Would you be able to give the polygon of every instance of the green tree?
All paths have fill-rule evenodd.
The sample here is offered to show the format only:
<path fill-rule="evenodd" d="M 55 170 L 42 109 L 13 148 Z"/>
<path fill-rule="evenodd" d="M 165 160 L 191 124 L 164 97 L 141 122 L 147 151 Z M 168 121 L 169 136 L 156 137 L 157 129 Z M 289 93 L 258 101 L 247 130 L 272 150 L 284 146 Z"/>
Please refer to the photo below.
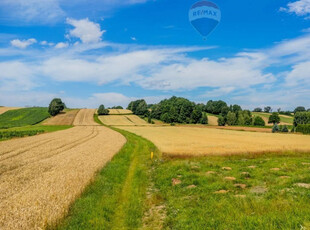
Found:
<path fill-rule="evenodd" d="M 200 121 L 201 124 L 208 124 L 208 118 L 206 114 L 207 113 L 203 113 Z"/>
<path fill-rule="evenodd" d="M 265 126 L 265 122 L 262 117 L 258 116 L 255 116 L 253 125 L 256 126 Z"/>
<path fill-rule="evenodd" d="M 226 124 L 225 118 L 221 116 L 219 116 L 218 119 L 218 126 L 225 126 Z"/>
<path fill-rule="evenodd" d="M 268 106 L 264 108 L 264 112 L 266 113 L 270 113 L 272 110 L 273 109 L 269 106 Z"/>
<path fill-rule="evenodd" d="M 48 111 L 51 116 L 55 116 L 60 113 L 60 112 L 64 110 L 65 106 L 65 105 L 60 98 L 55 98 L 50 102 Z"/>
<path fill-rule="evenodd" d="M 245 125 L 245 121 L 244 117 L 242 113 L 238 113 L 237 124 L 241 126 Z"/>
<path fill-rule="evenodd" d="M 262 112 L 263 111 L 262 108 L 256 108 L 252 111 L 255 112 Z"/>
<path fill-rule="evenodd" d="M 236 104 L 234 106 L 233 104 L 231 111 L 235 113 L 236 115 L 239 111 L 243 111 L 242 110 L 241 106 L 240 106 Z"/>
<path fill-rule="evenodd" d="M 277 112 L 273 112 L 272 115 L 269 116 L 268 124 L 269 123 L 270 124 L 271 123 L 276 124 L 280 123 L 280 117 L 278 113 Z"/>
<path fill-rule="evenodd" d="M 295 108 L 294 113 L 295 114 L 298 112 L 306 112 L 306 111 L 305 107 L 301 106 L 297 106 L 299 107 Z"/>
<path fill-rule="evenodd" d="M 234 112 L 229 111 L 227 115 L 227 124 L 231 126 L 232 125 L 236 125 L 237 120 L 236 115 Z"/>
<path fill-rule="evenodd" d="M 106 107 L 104 105 L 100 105 L 97 111 L 98 115 L 108 115 L 109 114 L 109 110 L 104 108 Z"/>
<path fill-rule="evenodd" d="M 202 112 L 200 110 L 196 109 L 194 109 L 194 111 L 192 113 L 191 117 L 192 123 L 196 124 L 199 123 L 200 120 L 202 116 Z"/>

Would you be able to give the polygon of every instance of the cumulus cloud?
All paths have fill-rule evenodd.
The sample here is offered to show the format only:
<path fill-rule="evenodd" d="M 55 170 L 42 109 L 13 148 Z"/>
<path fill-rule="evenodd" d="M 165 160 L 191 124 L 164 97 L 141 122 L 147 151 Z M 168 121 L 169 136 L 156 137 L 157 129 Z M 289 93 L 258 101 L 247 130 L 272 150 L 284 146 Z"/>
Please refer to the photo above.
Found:
<path fill-rule="evenodd" d="M 290 13 L 294 13 L 299 16 L 308 16 L 310 13 L 310 0 L 299 0 L 297 1 L 288 3 L 286 7 L 282 7 L 281 6 L 280 11 L 282 11 Z"/>
<path fill-rule="evenodd" d="M 37 40 L 33 38 L 30 38 L 32 39 L 24 40 L 15 39 L 10 42 L 12 46 L 23 49 L 26 48 L 31 45 L 37 43 Z"/>
<path fill-rule="evenodd" d="M 60 42 L 56 44 L 55 47 L 57 49 L 67 48 L 69 46 L 68 43 Z"/>
<path fill-rule="evenodd" d="M 104 32 L 107 32 L 103 30 L 102 31 L 99 24 L 97 23 L 92 22 L 87 18 L 79 20 L 69 18 L 66 20 L 67 24 L 68 24 L 74 27 L 75 28 L 69 31 L 69 36 L 72 37 L 78 38 L 84 43 L 95 43 L 101 41 L 101 38 Z"/>

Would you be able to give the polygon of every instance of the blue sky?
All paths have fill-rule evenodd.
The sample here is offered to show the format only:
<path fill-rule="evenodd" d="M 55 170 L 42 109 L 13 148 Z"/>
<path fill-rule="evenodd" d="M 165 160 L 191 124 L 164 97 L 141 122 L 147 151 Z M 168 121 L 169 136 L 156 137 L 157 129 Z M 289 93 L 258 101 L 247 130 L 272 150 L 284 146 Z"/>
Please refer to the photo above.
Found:
<path fill-rule="evenodd" d="M 284 1 L 269 0 L 255 1 L 242 0 L 236 1 L 222 0 L 212 1 L 220 7 L 222 14 L 221 24 L 205 40 L 197 33 L 188 20 L 188 9 L 197 1 L 185 0 L 174 1 L 164 0 L 96 0 L 91 1 L 81 0 L 72 1 L 64 0 L 0 0 L 0 105 L 13 106 L 30 106 L 35 105 L 46 106 L 53 97 L 61 97 L 69 107 L 96 107 L 103 102 L 106 106 L 121 105 L 126 106 L 130 100 L 145 98 L 148 103 L 154 103 L 173 95 L 186 97 L 196 102 L 221 99 L 231 104 L 236 103 L 248 108 L 270 105 L 274 108 L 291 109 L 300 105 L 310 108 L 310 0 Z"/>

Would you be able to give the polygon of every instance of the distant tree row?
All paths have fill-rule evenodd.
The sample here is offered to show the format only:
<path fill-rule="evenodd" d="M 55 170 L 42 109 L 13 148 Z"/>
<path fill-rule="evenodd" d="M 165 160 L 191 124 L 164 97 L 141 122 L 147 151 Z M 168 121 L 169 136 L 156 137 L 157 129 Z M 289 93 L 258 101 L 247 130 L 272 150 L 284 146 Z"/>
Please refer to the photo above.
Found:
<path fill-rule="evenodd" d="M 286 115 L 290 115 L 291 117 L 292 113 L 296 114 L 298 112 L 306 112 L 306 111 L 310 112 L 310 107 L 307 111 L 306 108 L 302 106 L 299 106 L 295 108 L 294 111 L 282 111 L 281 108 L 277 109 L 277 112 L 280 114 Z M 262 108 L 258 108 L 260 107 L 254 109 L 253 112 L 261 112 L 270 113 L 272 112 L 272 108 L 269 106 L 265 107 L 264 106 L 264 111 Z"/>
<path fill-rule="evenodd" d="M 138 100 L 130 102 L 127 108 L 128 109 L 132 111 L 134 113 L 132 114 L 143 116 L 148 116 L 149 110 L 148 111 L 148 106 L 145 100 L 143 99 L 139 100 Z"/>
<path fill-rule="evenodd" d="M 110 108 L 108 109 L 123 109 L 123 107 L 121 106 L 114 106 Z"/>

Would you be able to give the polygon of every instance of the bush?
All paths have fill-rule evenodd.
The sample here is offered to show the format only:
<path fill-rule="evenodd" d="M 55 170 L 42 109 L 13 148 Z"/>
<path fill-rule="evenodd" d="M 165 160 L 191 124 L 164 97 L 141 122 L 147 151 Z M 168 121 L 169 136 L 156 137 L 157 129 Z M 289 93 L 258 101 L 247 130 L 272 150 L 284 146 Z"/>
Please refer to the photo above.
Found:
<path fill-rule="evenodd" d="M 65 105 L 60 98 L 55 98 L 50 102 L 48 112 L 51 116 L 55 116 L 65 109 Z"/>
<path fill-rule="evenodd" d="M 310 124 L 299 124 L 296 128 L 296 132 L 302 133 L 305 134 L 310 134 Z"/>
<path fill-rule="evenodd" d="M 44 133 L 44 130 L 33 130 L 29 131 L 8 131 L 0 132 L 0 139 L 10 139 L 16 137 L 32 136 L 42 133 Z"/>
<path fill-rule="evenodd" d="M 105 109 L 104 105 L 100 105 L 97 112 L 99 116 L 100 115 L 108 115 L 109 114 L 109 110 L 107 109 Z"/>
<path fill-rule="evenodd" d="M 281 132 L 286 133 L 290 132 L 289 131 L 286 125 L 284 125 L 281 130 Z"/>
<path fill-rule="evenodd" d="M 272 133 L 274 133 L 279 132 L 279 128 L 277 124 L 275 124 L 272 129 Z"/>
<path fill-rule="evenodd" d="M 225 126 L 226 125 L 225 118 L 221 116 L 219 116 L 218 119 L 218 126 Z"/>
<path fill-rule="evenodd" d="M 262 117 L 258 116 L 255 116 L 253 125 L 256 126 L 265 126 L 265 122 Z"/>

